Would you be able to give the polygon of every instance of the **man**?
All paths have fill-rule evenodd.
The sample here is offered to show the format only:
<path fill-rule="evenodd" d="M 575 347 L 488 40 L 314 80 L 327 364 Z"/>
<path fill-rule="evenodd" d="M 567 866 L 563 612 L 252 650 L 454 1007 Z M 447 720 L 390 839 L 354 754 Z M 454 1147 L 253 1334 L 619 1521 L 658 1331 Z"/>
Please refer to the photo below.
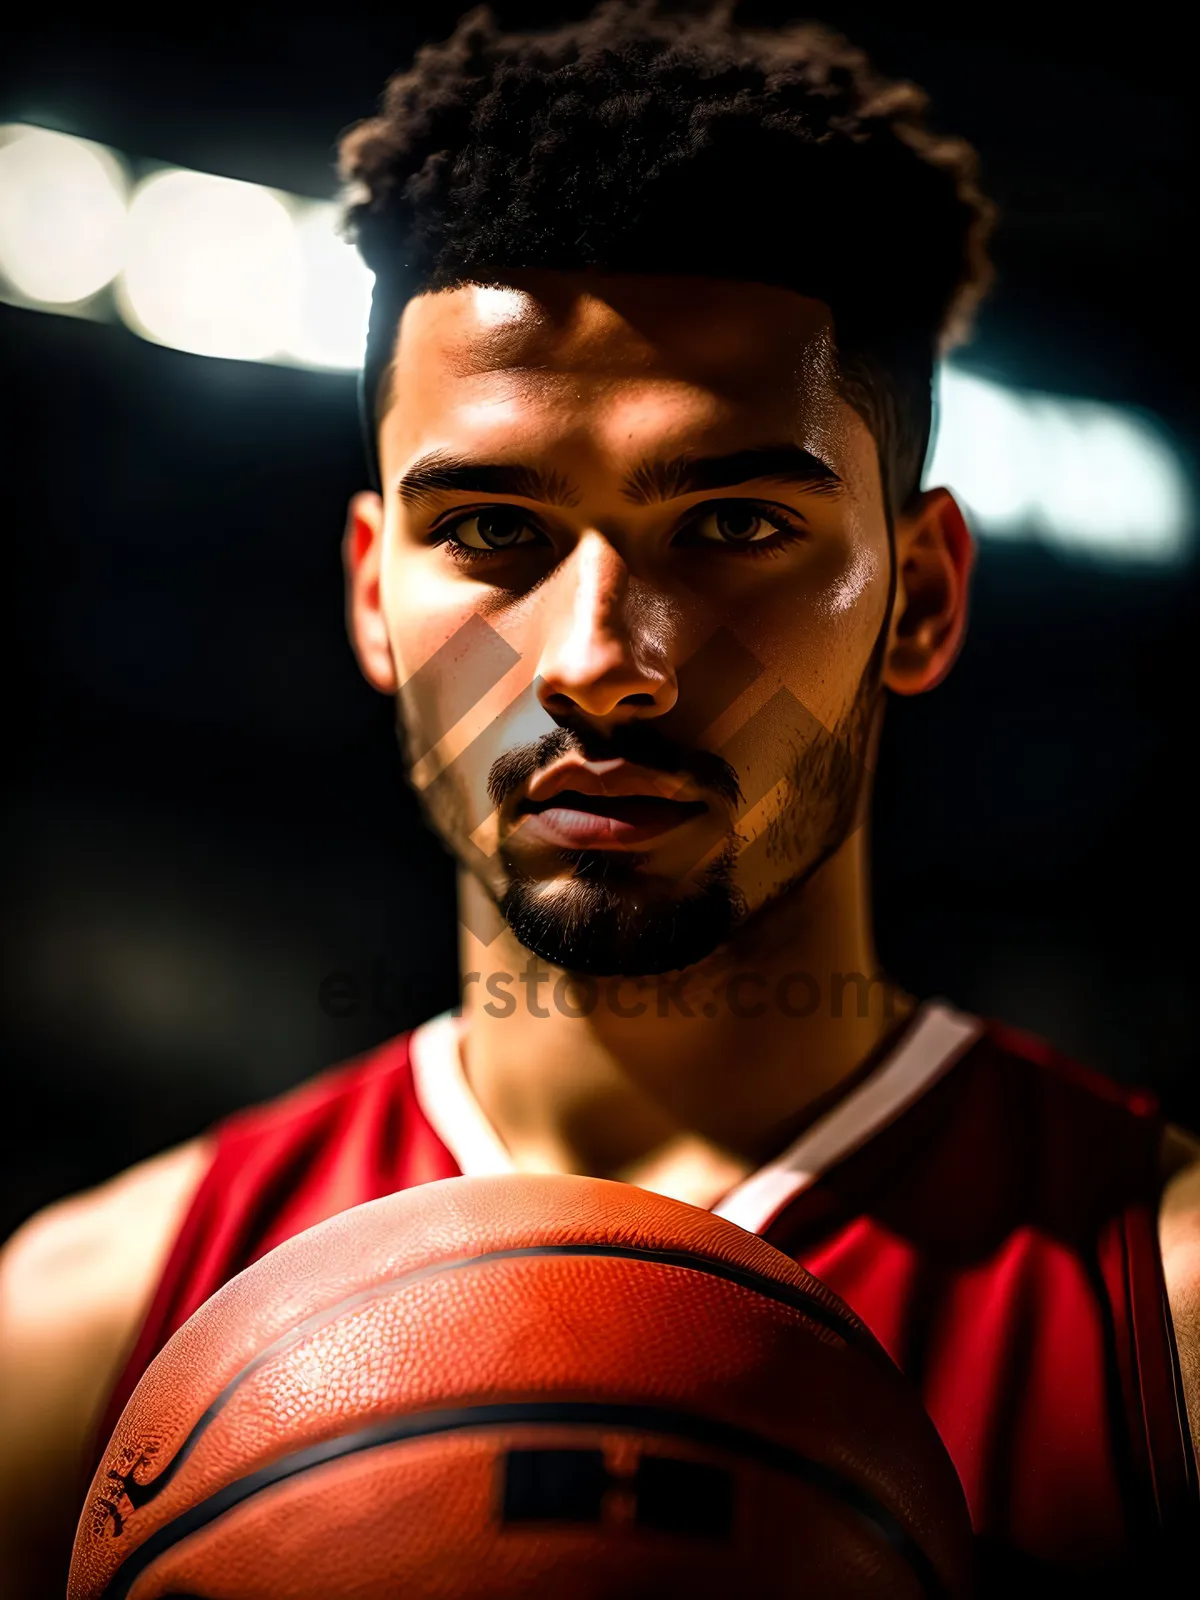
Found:
<path fill-rule="evenodd" d="M 399 729 L 429 822 L 459 861 L 464 1004 L 362 1059 L 32 1220 L 8 1246 L 2 1270 L 4 1592 L 54 1592 L 86 1479 L 122 1403 L 165 1338 L 221 1283 L 286 1237 L 348 1206 L 430 1178 L 519 1169 L 599 1174 L 714 1208 L 796 1256 L 863 1316 L 917 1387 L 960 1471 L 990 1578 L 1144 1575 L 1195 1538 L 1200 1387 L 1200 1143 L 1162 1123 L 1150 1098 L 1096 1080 L 1038 1043 L 903 991 L 876 969 L 865 865 L 870 772 L 885 695 L 926 692 L 949 670 L 963 635 L 972 550 L 962 513 L 946 489 L 921 490 L 934 359 L 963 337 L 991 275 L 985 248 L 992 221 L 969 147 L 930 131 L 920 90 L 880 78 L 847 42 L 812 24 L 769 33 L 617 3 L 547 35 L 505 36 L 479 11 L 391 83 L 381 113 L 343 141 L 353 229 L 377 280 L 363 390 L 379 489 L 352 498 L 345 535 L 349 631 L 366 679 L 397 702 Z"/>

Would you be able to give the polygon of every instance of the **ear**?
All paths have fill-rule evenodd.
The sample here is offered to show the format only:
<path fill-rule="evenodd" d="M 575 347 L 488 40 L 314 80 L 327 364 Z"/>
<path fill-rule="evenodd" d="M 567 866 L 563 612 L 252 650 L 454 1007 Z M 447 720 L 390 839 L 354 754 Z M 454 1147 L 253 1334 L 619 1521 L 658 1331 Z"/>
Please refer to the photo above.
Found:
<path fill-rule="evenodd" d="M 882 682 L 895 693 L 911 695 L 930 690 L 949 672 L 965 635 L 969 581 L 974 559 L 974 545 L 961 509 L 945 487 L 924 491 L 913 505 L 897 519 L 895 529 L 897 582 Z"/>
<path fill-rule="evenodd" d="M 374 688 L 386 695 L 397 691 L 397 676 L 388 638 L 381 599 L 381 575 L 384 529 L 383 503 L 378 493 L 363 491 L 354 495 L 349 503 L 342 548 L 346 587 L 347 630 L 363 675 Z"/>

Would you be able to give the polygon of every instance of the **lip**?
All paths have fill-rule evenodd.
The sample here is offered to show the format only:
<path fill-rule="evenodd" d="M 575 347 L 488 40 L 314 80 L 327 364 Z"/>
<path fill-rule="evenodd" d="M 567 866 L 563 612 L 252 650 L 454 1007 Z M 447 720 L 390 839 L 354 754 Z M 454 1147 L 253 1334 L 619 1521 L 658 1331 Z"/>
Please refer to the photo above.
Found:
<path fill-rule="evenodd" d="M 585 762 L 576 757 L 567 757 L 551 765 L 530 780 L 525 799 L 539 805 L 568 789 L 584 795 L 611 797 L 653 797 L 686 803 L 703 804 L 702 798 L 693 785 L 680 776 L 644 768 L 620 758 L 602 762 Z"/>
<path fill-rule="evenodd" d="M 526 802 L 516 831 L 525 842 L 537 841 L 559 848 L 590 849 L 640 846 L 678 827 L 709 809 L 702 801 L 685 802 L 640 791 L 630 795 L 589 794 L 577 789 L 560 789 L 545 802 Z"/>

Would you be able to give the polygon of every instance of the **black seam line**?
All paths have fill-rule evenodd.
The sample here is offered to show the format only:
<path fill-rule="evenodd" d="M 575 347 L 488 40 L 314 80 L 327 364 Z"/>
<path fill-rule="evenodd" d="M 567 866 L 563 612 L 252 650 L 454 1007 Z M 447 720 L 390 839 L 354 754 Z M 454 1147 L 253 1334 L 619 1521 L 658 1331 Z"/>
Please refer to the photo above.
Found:
<path fill-rule="evenodd" d="M 122 1481 L 122 1492 L 135 1510 L 149 1503 L 167 1486 L 239 1387 L 260 1367 L 322 1327 L 362 1305 L 386 1297 L 404 1287 L 437 1275 L 510 1259 L 543 1256 L 576 1256 L 627 1259 L 680 1267 L 724 1279 L 798 1311 L 896 1371 L 887 1353 L 808 1291 L 778 1282 L 743 1267 L 688 1252 L 628 1246 L 593 1244 L 564 1244 L 512 1248 L 427 1264 L 391 1280 L 359 1290 L 334 1305 L 313 1314 L 268 1345 L 235 1375 L 200 1417 L 169 1464 L 149 1483 L 138 1483 L 133 1476 L 136 1466 L 123 1474 L 110 1469 L 108 1477 Z"/>
<path fill-rule="evenodd" d="M 225 1487 L 172 1520 L 129 1555 L 102 1592 L 101 1600 L 125 1600 L 136 1579 L 162 1554 L 258 1494 L 286 1480 L 345 1457 L 387 1445 L 459 1431 L 535 1424 L 631 1430 L 680 1439 L 730 1452 L 804 1481 L 833 1497 L 861 1519 L 908 1563 L 930 1600 L 942 1600 L 946 1593 L 931 1559 L 911 1535 L 866 1489 L 829 1467 L 771 1439 L 726 1422 L 652 1406 L 587 1402 L 540 1401 L 500 1403 L 407 1415 L 296 1451 Z"/>

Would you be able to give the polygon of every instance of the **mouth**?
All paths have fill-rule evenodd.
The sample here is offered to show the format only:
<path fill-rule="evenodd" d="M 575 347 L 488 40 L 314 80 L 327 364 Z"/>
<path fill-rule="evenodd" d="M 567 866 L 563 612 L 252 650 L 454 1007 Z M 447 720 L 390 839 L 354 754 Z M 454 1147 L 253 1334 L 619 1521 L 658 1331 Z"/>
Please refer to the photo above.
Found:
<path fill-rule="evenodd" d="M 523 838 L 538 839 L 561 848 L 579 849 L 641 844 L 664 834 L 708 810 L 703 800 L 683 801 L 652 794 L 595 794 L 565 787 L 544 800 L 525 800 L 519 809 L 519 832 Z"/>

